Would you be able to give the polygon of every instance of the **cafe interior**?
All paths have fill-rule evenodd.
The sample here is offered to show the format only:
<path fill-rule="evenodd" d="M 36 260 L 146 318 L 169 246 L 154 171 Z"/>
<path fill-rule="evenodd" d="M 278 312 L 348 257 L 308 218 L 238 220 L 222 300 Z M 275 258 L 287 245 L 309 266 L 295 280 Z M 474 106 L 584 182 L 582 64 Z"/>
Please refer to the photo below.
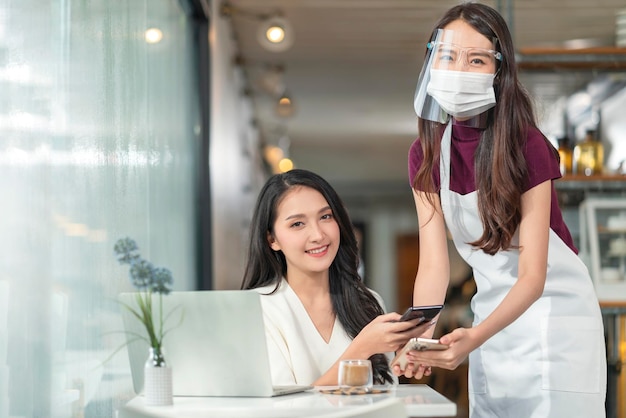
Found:
<path fill-rule="evenodd" d="M 120 238 L 131 237 L 148 260 L 171 271 L 174 291 L 234 290 L 241 287 L 252 211 L 260 187 L 271 174 L 302 167 L 322 175 L 338 191 L 358 232 L 362 280 L 381 295 L 388 311 L 402 312 L 410 306 L 419 250 L 416 215 L 407 173 L 407 152 L 418 132 L 412 101 L 430 30 L 441 14 L 460 1 L 359 0 L 0 0 L 0 191 L 0 417 L 113 417 L 135 397 L 118 294 L 134 290 L 126 268 L 115 258 L 114 245 Z M 555 181 L 561 209 L 583 261 L 589 269 L 603 314 L 607 352 L 607 418 L 626 418 L 626 240 L 626 5 L 623 0 L 517 1 L 481 1 L 501 11 L 513 34 L 520 77 L 536 105 L 539 128 L 560 152 L 562 178 Z M 472 325 L 470 300 L 475 291 L 472 272 L 450 244 L 450 289 L 434 334 Z M 456 405 L 456 417 L 468 417 L 467 363 L 452 371 L 435 369 L 432 375 L 419 380 L 402 378 L 400 383 L 427 384 Z M 276 38 L 267 37 L 270 26 L 284 31 Z"/>

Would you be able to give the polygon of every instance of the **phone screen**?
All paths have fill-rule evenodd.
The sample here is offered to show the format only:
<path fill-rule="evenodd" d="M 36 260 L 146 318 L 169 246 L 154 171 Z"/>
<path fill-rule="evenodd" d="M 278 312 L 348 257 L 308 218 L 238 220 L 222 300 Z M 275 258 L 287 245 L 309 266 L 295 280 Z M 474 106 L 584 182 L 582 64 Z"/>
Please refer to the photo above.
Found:
<path fill-rule="evenodd" d="M 421 323 L 432 320 L 441 310 L 443 307 L 443 305 L 434 305 L 430 306 L 417 306 L 409 307 L 399 320 L 401 321 L 405 321 L 420 318 L 424 318 L 419 322 Z"/>

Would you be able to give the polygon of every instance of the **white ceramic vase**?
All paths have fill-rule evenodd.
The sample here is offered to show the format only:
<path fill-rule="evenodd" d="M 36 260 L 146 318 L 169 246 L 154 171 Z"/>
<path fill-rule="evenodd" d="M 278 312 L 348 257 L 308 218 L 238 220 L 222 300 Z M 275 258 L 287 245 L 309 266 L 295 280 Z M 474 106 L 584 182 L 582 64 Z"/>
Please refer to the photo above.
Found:
<path fill-rule="evenodd" d="M 167 365 L 162 352 L 158 349 L 151 347 L 149 350 L 149 355 L 144 367 L 144 395 L 146 405 L 153 406 L 164 406 L 173 404 L 172 375 L 172 369 Z"/>

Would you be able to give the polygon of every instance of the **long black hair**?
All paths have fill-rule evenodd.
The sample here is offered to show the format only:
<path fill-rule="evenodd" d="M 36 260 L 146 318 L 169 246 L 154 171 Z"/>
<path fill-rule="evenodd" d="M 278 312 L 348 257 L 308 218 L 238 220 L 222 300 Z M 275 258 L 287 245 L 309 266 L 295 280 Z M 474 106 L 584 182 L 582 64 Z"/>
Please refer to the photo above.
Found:
<path fill-rule="evenodd" d="M 331 209 L 340 231 L 340 243 L 337 254 L 329 269 L 329 286 L 332 306 L 337 318 L 352 339 L 370 322 L 384 311 L 374 296 L 363 283 L 357 271 L 359 260 L 357 242 L 349 215 L 341 199 L 329 183 L 319 175 L 303 169 L 294 169 L 287 172 L 274 175 L 268 179 L 258 196 L 251 223 L 248 258 L 241 289 L 252 289 L 268 285 L 275 284 L 274 292 L 278 289 L 281 279 L 287 275 L 287 264 L 283 251 L 273 251 L 267 239 L 268 233 L 272 234 L 277 214 L 277 208 L 287 192 L 297 187 L 307 187 L 317 191 L 324 197 Z M 393 382 L 385 354 L 376 354 L 371 357 L 375 380 L 378 384 Z"/>
<path fill-rule="evenodd" d="M 495 9 L 480 3 L 468 2 L 452 7 L 436 24 L 430 39 L 438 30 L 459 19 L 467 23 L 488 39 L 494 40 L 494 48 L 502 54 L 503 59 L 498 65 L 494 81 L 494 87 L 497 103 L 495 107 L 487 111 L 487 125 L 475 154 L 475 181 L 478 192 L 478 207 L 483 226 L 483 235 L 471 244 L 492 255 L 501 250 L 512 248 L 512 239 L 521 221 L 521 196 L 527 183 L 528 170 L 524 154 L 528 130 L 536 126 L 534 111 L 530 97 L 518 78 L 513 41 L 505 20 Z M 415 188 L 429 192 L 436 192 L 432 179 L 432 170 L 439 163 L 440 143 L 443 127 L 435 122 L 419 119 L 418 127 L 425 160 L 412 181 Z"/>

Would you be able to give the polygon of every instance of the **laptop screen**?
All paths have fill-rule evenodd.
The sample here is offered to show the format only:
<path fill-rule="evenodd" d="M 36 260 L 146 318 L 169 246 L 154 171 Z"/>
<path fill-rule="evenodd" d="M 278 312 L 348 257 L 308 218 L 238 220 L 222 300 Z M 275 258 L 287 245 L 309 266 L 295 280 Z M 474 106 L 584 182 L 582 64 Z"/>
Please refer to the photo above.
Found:
<path fill-rule="evenodd" d="M 272 396 L 271 377 L 260 298 L 257 292 L 250 290 L 217 290 L 208 291 L 172 292 L 162 297 L 164 317 L 171 313 L 164 327 L 168 331 L 164 338 L 163 349 L 165 360 L 172 369 L 174 396 Z M 141 322 L 122 306 L 122 312 L 128 343 L 127 347 L 135 393 L 141 393 L 143 388 L 143 372 L 149 345 L 146 341 L 133 341 L 133 334 L 146 335 Z M 135 293 L 124 293 L 119 296 L 122 302 L 134 306 Z M 153 295 L 153 315 L 158 313 L 158 295 Z"/>

